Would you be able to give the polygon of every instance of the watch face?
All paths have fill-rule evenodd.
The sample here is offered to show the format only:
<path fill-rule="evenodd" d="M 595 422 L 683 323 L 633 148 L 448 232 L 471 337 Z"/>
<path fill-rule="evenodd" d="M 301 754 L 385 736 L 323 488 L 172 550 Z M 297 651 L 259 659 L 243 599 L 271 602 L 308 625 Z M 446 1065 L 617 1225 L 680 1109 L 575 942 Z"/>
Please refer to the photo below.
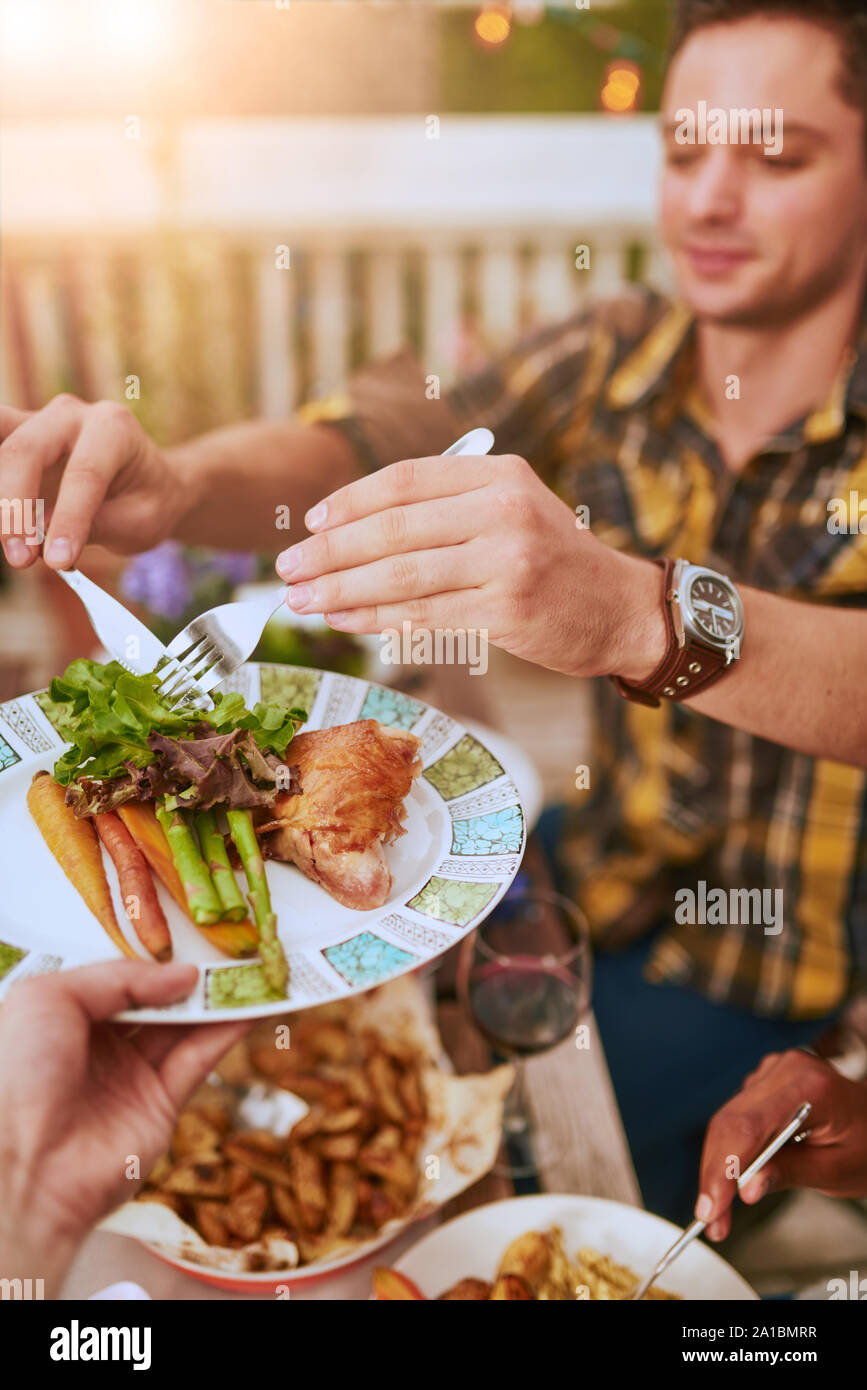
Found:
<path fill-rule="evenodd" d="M 739 619 L 730 590 L 717 579 L 709 575 L 702 575 L 693 579 L 689 595 L 693 618 L 699 628 L 717 642 L 724 642 L 734 637 L 739 630 Z"/>

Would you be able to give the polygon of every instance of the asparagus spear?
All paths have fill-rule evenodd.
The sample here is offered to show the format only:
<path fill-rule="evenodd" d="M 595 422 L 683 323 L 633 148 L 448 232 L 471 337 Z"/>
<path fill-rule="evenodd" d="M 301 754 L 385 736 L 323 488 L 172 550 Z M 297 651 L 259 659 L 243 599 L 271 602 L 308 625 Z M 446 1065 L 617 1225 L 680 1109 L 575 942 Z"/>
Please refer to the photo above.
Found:
<path fill-rule="evenodd" d="M 223 917 L 223 908 L 208 867 L 201 855 L 195 837 L 183 811 L 178 809 L 168 811 L 164 798 L 155 803 L 156 816 L 166 835 L 175 865 L 182 881 L 193 920 L 199 926 L 213 925 Z"/>
<path fill-rule="evenodd" d="M 285 996 L 288 979 L 288 964 L 276 931 L 276 917 L 272 910 L 263 861 L 249 811 L 227 809 L 227 818 L 231 835 L 240 857 L 247 877 L 250 903 L 260 938 L 260 952 L 266 981 L 272 989 Z"/>
<path fill-rule="evenodd" d="M 194 822 L 203 858 L 208 866 L 218 896 L 223 909 L 222 916 L 224 920 L 241 921 L 247 916 L 247 909 L 228 858 L 223 837 L 217 826 L 216 815 L 212 809 L 195 813 Z"/>

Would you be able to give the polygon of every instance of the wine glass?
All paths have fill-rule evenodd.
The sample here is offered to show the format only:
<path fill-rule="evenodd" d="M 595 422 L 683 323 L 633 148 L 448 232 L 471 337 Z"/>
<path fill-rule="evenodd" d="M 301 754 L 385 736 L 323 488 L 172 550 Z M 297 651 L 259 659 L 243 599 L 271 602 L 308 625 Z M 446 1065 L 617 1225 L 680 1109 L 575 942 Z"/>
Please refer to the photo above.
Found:
<path fill-rule="evenodd" d="M 573 1033 L 590 1008 L 591 956 L 587 922 L 573 902 L 555 893 L 530 887 L 510 890 L 482 925 L 461 944 L 457 974 L 458 997 L 476 1026 L 497 1053 L 505 1054 L 515 1066 L 515 1080 L 504 1106 L 503 1139 L 509 1162 L 497 1164 L 495 1171 L 513 1178 L 531 1175 L 557 1158 L 547 1137 L 535 1132 L 527 1105 L 525 1059 L 551 1050 Z"/>

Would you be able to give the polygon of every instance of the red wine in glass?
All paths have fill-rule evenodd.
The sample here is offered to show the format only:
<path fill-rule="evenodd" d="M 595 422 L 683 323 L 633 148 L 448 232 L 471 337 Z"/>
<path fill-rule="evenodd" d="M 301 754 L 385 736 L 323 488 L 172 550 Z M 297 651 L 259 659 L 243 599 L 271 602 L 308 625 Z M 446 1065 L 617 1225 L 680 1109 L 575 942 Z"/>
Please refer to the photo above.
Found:
<path fill-rule="evenodd" d="M 509 1055 L 529 1057 L 549 1050 L 573 1033 L 581 1015 L 583 1003 L 574 973 L 564 967 L 546 963 L 538 957 L 519 955 L 502 964 L 497 962 L 479 963 L 470 971 L 467 994 L 470 1011 L 479 1030 L 496 1049 Z"/>
<path fill-rule="evenodd" d="M 510 1058 L 514 1071 L 514 1084 L 504 1104 L 503 1137 L 509 1158 L 495 1166 L 495 1171 L 519 1178 L 546 1168 L 558 1155 L 551 1137 L 537 1132 L 532 1123 L 525 1073 L 529 1060 L 564 1044 L 588 1012 L 590 1004 L 591 959 L 586 921 L 573 903 L 555 893 L 531 888 L 523 891 L 511 890 L 486 920 L 461 946 L 457 976 L 458 994 L 475 1025 L 495 1051 Z"/>

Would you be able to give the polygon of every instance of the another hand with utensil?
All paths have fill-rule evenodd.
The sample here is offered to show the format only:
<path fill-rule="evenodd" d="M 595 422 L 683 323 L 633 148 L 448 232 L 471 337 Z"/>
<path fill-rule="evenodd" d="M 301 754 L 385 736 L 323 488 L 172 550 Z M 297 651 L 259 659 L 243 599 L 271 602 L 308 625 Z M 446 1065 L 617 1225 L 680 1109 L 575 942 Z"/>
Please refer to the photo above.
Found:
<path fill-rule="evenodd" d="M 54 398 L 42 409 L 31 413 L 0 405 L 0 496 L 12 499 L 42 499 L 51 513 L 44 552 L 47 564 L 61 570 L 74 564 L 88 539 L 122 553 L 146 550 L 169 535 L 185 504 L 184 490 L 166 458 L 129 410 L 117 401 L 86 402 L 65 393 Z M 16 527 L 12 512 L 2 519 L 6 527 L 2 538 L 8 561 L 20 569 L 32 563 L 39 555 L 39 544 Z"/>
<path fill-rule="evenodd" d="M 812 1111 L 805 1134 L 781 1149 L 754 1179 L 744 1185 L 739 1194 L 745 1203 L 759 1202 L 769 1191 L 798 1187 L 812 1188 L 831 1196 L 854 1198 L 867 1197 L 867 1084 L 848 1080 L 823 1060 L 799 1049 L 766 1056 L 754 1073 L 748 1076 L 740 1092 L 713 1116 L 706 1135 L 702 1159 L 699 1197 L 695 1210 L 696 1217 L 708 1223 L 706 1234 L 713 1241 L 723 1240 L 731 1228 L 731 1206 L 737 1190 L 737 1172 L 743 1172 L 768 1139 L 804 1100 L 811 1103 Z"/>
<path fill-rule="evenodd" d="M 616 552 L 576 525 L 576 515 L 541 481 L 529 463 L 516 455 L 405 459 L 337 490 L 305 515 L 312 537 L 283 552 L 277 562 L 278 573 L 290 584 L 289 606 L 299 612 L 323 612 L 332 628 L 353 633 L 378 633 L 409 620 L 414 628 L 486 631 L 489 641 L 526 660 L 574 675 L 619 674 L 638 681 L 647 677 L 665 654 L 666 634 L 661 610 L 647 613 L 646 590 L 657 583 L 651 563 Z"/>
<path fill-rule="evenodd" d="M 288 503 L 297 517 L 323 493 L 358 475 L 359 467 L 352 447 L 339 431 L 326 424 L 305 425 L 294 420 L 253 420 L 223 427 L 165 449 L 158 448 L 128 407 L 111 399 L 89 403 L 64 393 L 32 413 L 0 404 L 0 497 L 14 503 L 1 509 L 0 535 L 9 564 L 24 569 L 41 553 L 34 502 L 43 501 L 48 522 L 44 557 L 51 568 L 66 569 L 77 564 L 86 542 L 97 542 L 122 555 L 144 551 L 171 537 L 191 544 L 233 549 L 272 550 L 285 541 Z"/>
<path fill-rule="evenodd" d="M 0 1277 L 44 1279 L 46 1296 L 53 1297 L 77 1249 L 96 1221 L 133 1195 L 158 1158 L 167 1149 L 179 1111 L 226 1050 L 251 1026 L 242 1022 L 204 1026 L 134 1025 L 109 1021 L 117 1012 L 138 1006 L 162 1006 L 186 997 L 196 982 L 196 967 L 117 961 L 37 978 L 12 986 L 0 1010 L 0 1114 L 3 1118 L 0 1142 Z"/>

